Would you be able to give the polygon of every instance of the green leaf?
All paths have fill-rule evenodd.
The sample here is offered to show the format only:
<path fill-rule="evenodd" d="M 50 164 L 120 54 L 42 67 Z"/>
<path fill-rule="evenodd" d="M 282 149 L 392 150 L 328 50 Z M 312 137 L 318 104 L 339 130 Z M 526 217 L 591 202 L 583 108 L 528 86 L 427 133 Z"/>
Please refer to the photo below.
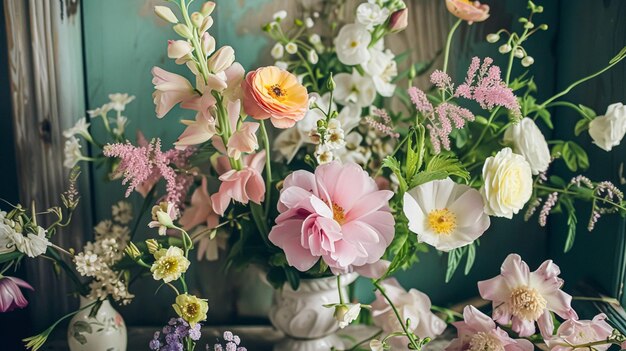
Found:
<path fill-rule="evenodd" d="M 567 222 L 568 229 L 564 247 L 564 252 L 566 253 L 570 251 L 573 246 L 576 234 L 577 222 L 576 212 L 572 202 L 569 198 L 561 198 L 561 202 L 564 206 L 566 208 L 568 217 Z"/>
<path fill-rule="evenodd" d="M 288 281 L 291 287 L 294 291 L 298 289 L 300 284 L 300 279 L 298 273 L 294 268 L 290 267 L 283 267 L 287 281 Z"/>
<path fill-rule="evenodd" d="M 588 119 L 583 118 L 576 123 L 574 133 L 575 131 L 575 136 L 578 136 L 589 128 L 590 120 Z"/>
<path fill-rule="evenodd" d="M 578 167 L 584 170 L 588 169 L 589 165 L 590 165 L 589 161 L 588 156 L 585 150 L 580 146 L 576 143 L 571 141 L 568 144 L 570 149 L 574 154 L 575 155 Z"/>
<path fill-rule="evenodd" d="M 468 248 L 467 246 L 459 248 L 453 250 L 448 253 L 448 258 L 446 274 L 445 278 L 445 282 L 448 283 L 451 279 L 459 265 Z"/>
<path fill-rule="evenodd" d="M 422 166 L 424 154 L 425 136 L 425 129 L 422 125 L 418 125 L 417 129 L 410 131 L 408 138 L 407 145 L 406 172 L 406 179 L 411 179 L 417 172 Z"/>
<path fill-rule="evenodd" d="M 591 120 L 597 116 L 596 112 L 592 109 L 588 107 L 581 104 L 577 105 L 580 109 L 582 114 L 586 119 Z"/>
<path fill-rule="evenodd" d="M 11 261 L 20 257 L 24 255 L 21 252 L 17 251 L 13 251 L 13 252 L 2 254 L 0 256 L 0 263 L 3 263 Z"/>
<path fill-rule="evenodd" d="M 565 187 L 566 184 L 564 180 L 557 176 L 553 175 L 549 177 L 549 179 L 550 183 L 558 187 Z"/>
<path fill-rule="evenodd" d="M 394 156 L 388 156 L 383 159 L 382 166 L 391 170 L 395 174 L 398 179 L 399 183 L 400 192 L 403 193 L 407 190 L 407 183 L 402 173 L 401 166 L 399 162 Z"/>
<path fill-rule="evenodd" d="M 563 145 L 561 152 L 562 157 L 567 166 L 569 170 L 573 172 L 577 171 L 578 168 L 575 154 L 570 147 L 570 143 L 566 141 Z"/>
<path fill-rule="evenodd" d="M 541 109 L 537 111 L 537 114 L 544 122 L 550 129 L 555 129 L 551 120 L 551 116 L 550 112 L 546 109 Z"/>
<path fill-rule="evenodd" d="M 468 255 L 465 267 L 464 274 L 467 276 L 469 273 L 474 264 L 476 255 L 476 248 L 474 243 L 472 243 L 467 246 L 468 248 Z"/>

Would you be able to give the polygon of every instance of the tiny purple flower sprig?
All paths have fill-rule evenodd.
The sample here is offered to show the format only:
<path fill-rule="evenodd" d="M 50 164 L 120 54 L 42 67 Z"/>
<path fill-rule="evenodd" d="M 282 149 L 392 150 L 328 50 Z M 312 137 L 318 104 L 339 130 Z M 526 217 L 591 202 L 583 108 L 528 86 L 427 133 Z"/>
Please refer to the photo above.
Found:
<path fill-rule="evenodd" d="M 234 334 L 230 331 L 225 331 L 223 335 L 223 340 L 224 338 L 225 346 L 220 342 L 214 344 L 212 348 L 207 343 L 206 347 L 206 351 L 247 351 L 246 347 L 240 346 L 241 341 L 240 337 Z"/>
<path fill-rule="evenodd" d="M 193 350 L 195 346 L 195 342 L 199 340 L 201 336 L 201 325 L 197 322 L 192 328 L 186 321 L 181 318 L 171 318 L 167 325 L 164 326 L 161 331 L 156 331 L 153 336 L 153 338 L 149 343 L 150 350 L 157 351 L 189 351 Z"/>

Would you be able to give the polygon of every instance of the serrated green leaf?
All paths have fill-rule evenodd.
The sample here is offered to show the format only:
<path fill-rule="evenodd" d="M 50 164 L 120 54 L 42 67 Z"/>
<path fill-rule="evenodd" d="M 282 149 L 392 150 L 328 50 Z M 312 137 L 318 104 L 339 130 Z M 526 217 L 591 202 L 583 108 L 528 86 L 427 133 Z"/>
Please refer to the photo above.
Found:
<path fill-rule="evenodd" d="M 391 170 L 395 174 L 398 179 L 399 184 L 400 192 L 403 193 L 407 190 L 408 185 L 402 173 L 401 166 L 399 162 L 394 156 L 388 156 L 383 159 L 382 166 Z"/>

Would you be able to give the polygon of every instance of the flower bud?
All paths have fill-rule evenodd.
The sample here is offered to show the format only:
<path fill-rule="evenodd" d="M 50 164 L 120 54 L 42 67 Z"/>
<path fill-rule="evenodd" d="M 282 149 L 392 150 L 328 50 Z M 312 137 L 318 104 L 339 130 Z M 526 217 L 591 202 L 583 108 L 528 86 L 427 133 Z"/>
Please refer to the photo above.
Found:
<path fill-rule="evenodd" d="M 215 50 L 216 44 L 214 37 L 205 32 L 202 36 L 201 40 L 202 48 L 204 52 L 207 56 L 211 55 Z"/>
<path fill-rule="evenodd" d="M 495 43 L 500 40 L 500 35 L 496 33 L 490 33 L 492 34 L 488 34 L 486 38 L 487 42 L 491 43 Z"/>
<path fill-rule="evenodd" d="M 335 307 L 334 318 L 339 321 L 343 320 L 348 311 L 349 310 L 347 306 L 342 304 L 340 304 Z"/>
<path fill-rule="evenodd" d="M 224 46 L 217 50 L 214 55 L 209 58 L 208 62 L 208 66 L 209 70 L 213 73 L 218 73 L 224 71 L 232 65 L 235 60 L 235 57 L 233 48 L 229 46 Z"/>
<path fill-rule="evenodd" d="M 315 24 L 312 18 L 308 17 L 304 20 L 305 27 L 308 28 L 312 28 L 314 25 Z"/>
<path fill-rule="evenodd" d="M 521 62 L 522 66 L 527 67 L 528 67 L 534 63 L 534 58 L 530 56 L 527 56 L 523 58 Z"/>
<path fill-rule="evenodd" d="M 135 260 L 141 256 L 141 253 L 137 247 L 133 242 L 129 242 L 127 246 L 124 251 L 131 259 Z"/>
<path fill-rule="evenodd" d="M 515 57 L 518 58 L 523 58 L 525 56 L 524 51 L 520 48 L 516 48 L 514 54 Z"/>
<path fill-rule="evenodd" d="M 313 49 L 310 49 L 308 53 L 308 59 L 310 63 L 314 65 L 318 63 L 319 59 L 317 52 Z"/>
<path fill-rule="evenodd" d="M 309 38 L 309 42 L 312 44 L 320 44 L 321 42 L 321 37 L 317 34 L 312 34 Z"/>
<path fill-rule="evenodd" d="M 298 47 L 297 44 L 293 43 L 294 42 L 290 42 L 285 45 L 285 50 L 290 54 L 294 54 L 298 51 Z"/>
<path fill-rule="evenodd" d="M 279 22 L 283 20 L 287 17 L 287 12 L 284 10 L 282 10 L 275 13 L 274 13 L 273 17 L 274 21 L 275 21 Z"/>
<path fill-rule="evenodd" d="M 161 247 L 161 245 L 154 239 L 149 239 L 145 241 L 147 247 L 150 254 L 153 254 L 158 251 Z"/>
<path fill-rule="evenodd" d="M 173 26 L 173 30 L 179 35 L 184 38 L 188 39 L 192 39 L 193 35 L 191 29 L 187 26 L 184 24 L 180 23 Z"/>
<path fill-rule="evenodd" d="M 398 10 L 391 14 L 388 25 L 388 30 L 392 33 L 399 32 L 407 28 L 408 24 L 408 11 L 406 7 L 402 9 Z"/>
<path fill-rule="evenodd" d="M 168 44 L 167 53 L 169 58 L 173 59 L 177 59 L 181 58 L 185 56 L 193 51 L 192 45 L 188 42 L 184 40 L 168 40 Z"/>
<path fill-rule="evenodd" d="M 548 29 L 549 28 L 547 24 L 541 24 L 539 27 L 539 29 L 544 30 L 544 31 Z"/>
<path fill-rule="evenodd" d="M 512 47 L 508 44 L 504 44 L 499 47 L 499 52 L 503 54 L 509 53 L 512 49 Z"/>
<path fill-rule="evenodd" d="M 211 28 L 214 22 L 213 18 L 209 16 L 208 16 L 204 18 L 202 23 L 199 29 L 200 33 L 204 33 L 205 32 L 210 28 Z"/>
<path fill-rule="evenodd" d="M 275 59 L 279 59 L 283 57 L 284 53 L 284 48 L 282 44 L 280 43 L 276 43 L 273 47 L 270 52 L 271 56 Z"/>
<path fill-rule="evenodd" d="M 169 7 L 163 6 L 155 6 L 154 9 L 155 14 L 164 20 L 174 24 L 178 23 L 178 20 L 176 16 Z"/>
<path fill-rule="evenodd" d="M 167 228 L 174 228 L 173 220 L 167 212 L 161 211 L 157 211 L 156 214 L 157 219 L 159 223 L 163 226 Z"/>
<path fill-rule="evenodd" d="M 204 17 L 200 12 L 193 12 L 190 16 L 191 21 L 194 26 L 194 27 L 199 28 L 201 27 L 203 22 L 205 18 Z"/>
<path fill-rule="evenodd" d="M 210 16 L 214 10 L 216 6 L 216 3 L 212 1 L 206 1 L 201 7 L 200 11 L 203 16 Z"/>
<path fill-rule="evenodd" d="M 333 78 L 332 72 L 327 82 L 327 87 L 329 90 L 330 91 L 334 91 L 336 87 L 336 84 Z"/>
<path fill-rule="evenodd" d="M 383 351 L 384 349 L 384 345 L 380 340 L 376 339 L 371 339 L 369 345 L 371 351 Z"/>

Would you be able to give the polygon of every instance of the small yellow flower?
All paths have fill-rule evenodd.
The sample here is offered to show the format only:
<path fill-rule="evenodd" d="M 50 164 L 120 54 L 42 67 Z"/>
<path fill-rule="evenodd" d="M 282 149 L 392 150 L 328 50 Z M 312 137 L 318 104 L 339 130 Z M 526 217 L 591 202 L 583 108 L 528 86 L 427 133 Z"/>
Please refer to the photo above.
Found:
<path fill-rule="evenodd" d="M 162 280 L 166 283 L 176 280 L 188 269 L 190 262 L 184 255 L 184 251 L 178 247 L 172 246 L 166 250 L 167 249 L 161 249 L 153 254 L 156 260 L 151 267 L 151 271 L 155 280 Z"/>
<path fill-rule="evenodd" d="M 187 294 L 181 294 L 176 297 L 176 303 L 172 305 L 176 313 L 193 327 L 197 322 L 203 321 L 207 319 L 207 313 L 209 308 L 207 300 L 203 299 L 200 299 L 195 296 Z"/>

